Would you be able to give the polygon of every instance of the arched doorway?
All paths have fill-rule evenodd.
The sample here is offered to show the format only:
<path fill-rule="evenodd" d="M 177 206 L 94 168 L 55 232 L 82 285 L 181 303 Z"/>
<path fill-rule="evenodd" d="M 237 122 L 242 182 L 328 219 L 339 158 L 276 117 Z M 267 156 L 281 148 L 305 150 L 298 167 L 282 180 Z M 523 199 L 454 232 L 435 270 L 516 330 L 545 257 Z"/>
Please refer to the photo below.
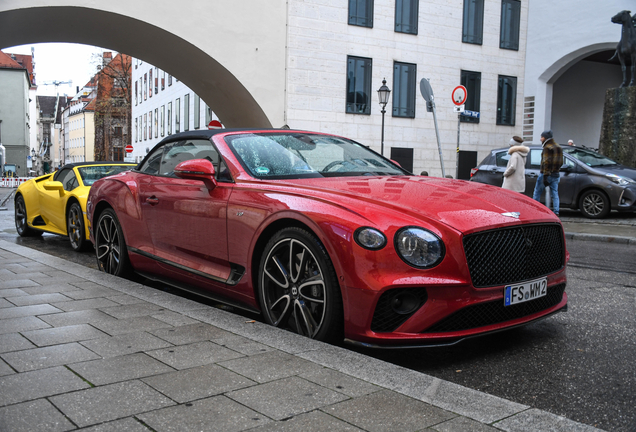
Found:
<path fill-rule="evenodd" d="M 605 50 L 590 55 L 573 64 L 556 79 L 553 84 L 551 127 L 555 134 L 555 139 L 560 143 L 565 143 L 571 138 L 576 144 L 592 148 L 598 148 L 606 93 L 607 89 L 618 87 L 622 81 L 622 73 L 618 60 L 608 61 L 614 54 L 614 50 Z"/>

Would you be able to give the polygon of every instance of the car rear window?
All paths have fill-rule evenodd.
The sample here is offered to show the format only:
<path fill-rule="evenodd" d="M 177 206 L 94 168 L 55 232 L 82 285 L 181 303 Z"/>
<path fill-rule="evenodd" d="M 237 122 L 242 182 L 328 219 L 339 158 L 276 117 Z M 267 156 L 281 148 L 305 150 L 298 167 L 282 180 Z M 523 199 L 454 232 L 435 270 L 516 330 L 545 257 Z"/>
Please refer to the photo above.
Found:
<path fill-rule="evenodd" d="M 500 167 L 506 167 L 510 158 L 510 156 L 507 151 L 503 151 L 496 154 L 496 165 Z"/>

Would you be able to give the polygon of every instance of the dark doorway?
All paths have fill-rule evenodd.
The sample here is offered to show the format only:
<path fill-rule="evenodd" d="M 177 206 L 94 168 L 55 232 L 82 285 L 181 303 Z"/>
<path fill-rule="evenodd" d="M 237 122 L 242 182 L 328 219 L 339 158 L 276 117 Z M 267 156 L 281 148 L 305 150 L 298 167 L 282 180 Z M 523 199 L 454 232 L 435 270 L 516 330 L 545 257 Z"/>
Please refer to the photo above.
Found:
<path fill-rule="evenodd" d="M 402 168 L 412 173 L 413 171 L 413 148 L 401 148 L 391 147 L 391 154 L 390 159 L 399 163 Z"/>

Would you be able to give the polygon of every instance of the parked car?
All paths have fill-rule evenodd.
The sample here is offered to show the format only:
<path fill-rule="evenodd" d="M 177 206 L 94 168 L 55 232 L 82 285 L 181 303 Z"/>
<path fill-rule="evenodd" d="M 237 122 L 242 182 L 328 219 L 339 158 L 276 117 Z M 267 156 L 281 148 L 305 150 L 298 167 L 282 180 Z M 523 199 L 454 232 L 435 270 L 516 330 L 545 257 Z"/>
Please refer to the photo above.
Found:
<path fill-rule="evenodd" d="M 636 169 L 624 166 L 592 150 L 573 146 L 562 146 L 564 155 L 564 163 L 561 169 L 559 189 L 560 208 L 579 209 L 583 215 L 589 218 L 605 218 L 611 210 L 624 211 L 636 211 Z M 471 173 L 471 181 L 498 186 L 502 185 L 504 172 L 509 159 L 508 148 L 494 149 Z M 525 168 L 526 184 L 525 195 L 532 197 L 537 178 L 540 170 L 542 146 L 531 145 Z"/>
<path fill-rule="evenodd" d="M 544 206 L 519 194 L 482 184 L 458 180 L 415 176 L 363 145 L 343 137 L 294 130 L 219 130 L 187 132 L 170 136 L 154 147 L 136 169 L 95 182 L 88 197 L 87 212 L 99 269 L 118 276 L 133 272 L 264 315 L 265 322 L 320 340 L 337 343 L 345 339 L 367 345 L 412 346 L 455 343 L 463 339 L 534 322 L 566 308 L 566 250 L 563 229 L 558 218 Z"/>
<path fill-rule="evenodd" d="M 15 223 L 18 234 L 23 237 L 41 235 L 45 232 L 61 235 L 69 237 L 71 246 L 75 250 L 80 250 L 90 245 L 89 233 L 86 227 L 86 201 L 90 187 L 97 179 L 133 168 L 136 164 L 117 162 L 84 162 L 65 165 L 58 171 L 29 180 L 21 184 L 18 188 L 15 195 Z"/>

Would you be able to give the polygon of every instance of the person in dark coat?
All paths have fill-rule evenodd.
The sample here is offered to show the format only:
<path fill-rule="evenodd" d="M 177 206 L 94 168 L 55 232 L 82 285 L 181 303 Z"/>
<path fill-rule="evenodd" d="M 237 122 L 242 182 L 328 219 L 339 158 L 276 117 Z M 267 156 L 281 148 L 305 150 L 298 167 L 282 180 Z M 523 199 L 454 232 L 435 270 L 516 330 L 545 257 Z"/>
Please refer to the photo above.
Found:
<path fill-rule="evenodd" d="M 554 141 L 552 131 L 548 129 L 541 134 L 541 140 L 543 147 L 540 170 L 535 187 L 533 195 L 533 199 L 539 201 L 547 186 L 550 188 L 553 210 L 556 215 L 559 215 L 559 203 L 558 187 L 560 179 L 560 169 L 563 164 L 563 155 L 562 148 Z"/>

